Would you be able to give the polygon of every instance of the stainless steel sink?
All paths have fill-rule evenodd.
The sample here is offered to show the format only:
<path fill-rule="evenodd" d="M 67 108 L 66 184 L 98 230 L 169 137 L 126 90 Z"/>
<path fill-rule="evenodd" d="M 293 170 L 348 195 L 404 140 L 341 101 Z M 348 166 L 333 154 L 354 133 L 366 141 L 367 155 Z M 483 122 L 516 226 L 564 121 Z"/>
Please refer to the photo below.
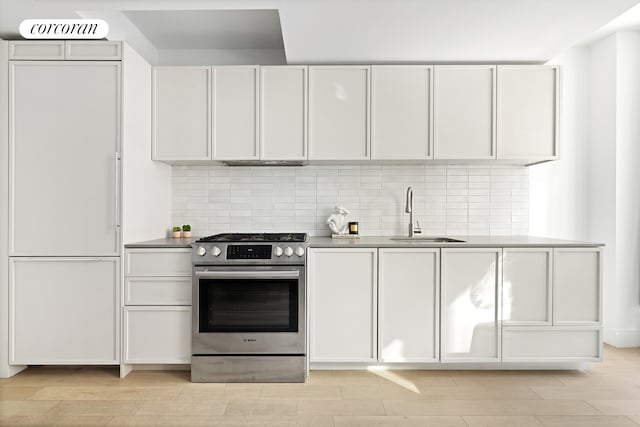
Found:
<path fill-rule="evenodd" d="M 462 240 L 445 237 L 439 237 L 416 236 L 412 237 L 396 237 L 389 239 L 395 241 L 417 241 L 431 243 L 462 243 L 466 241 Z"/>

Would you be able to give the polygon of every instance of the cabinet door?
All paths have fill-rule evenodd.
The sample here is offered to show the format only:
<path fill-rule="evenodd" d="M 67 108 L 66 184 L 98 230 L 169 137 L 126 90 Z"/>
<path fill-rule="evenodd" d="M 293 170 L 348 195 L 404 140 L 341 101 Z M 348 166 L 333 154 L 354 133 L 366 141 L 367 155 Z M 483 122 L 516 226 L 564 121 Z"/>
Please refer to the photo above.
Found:
<path fill-rule="evenodd" d="M 65 41 L 27 40 L 20 40 L 18 41 L 9 41 L 9 60 L 65 60 Z"/>
<path fill-rule="evenodd" d="M 134 364 L 153 363 L 171 364 L 176 363 L 191 363 L 191 330 L 192 326 L 191 307 L 143 307 L 129 306 L 124 309 L 124 363 Z"/>
<path fill-rule="evenodd" d="M 376 360 L 376 338 L 377 250 L 372 248 L 361 249 L 310 249 L 308 253 L 308 268 L 310 335 L 310 362 L 370 362 Z"/>
<path fill-rule="evenodd" d="M 499 287 L 501 272 L 501 249 L 487 248 L 474 248 L 470 249 L 441 249 L 441 358 L 442 362 L 481 362 L 485 361 L 494 362 L 500 360 L 501 331 L 500 316 L 500 296 Z"/>
<path fill-rule="evenodd" d="M 498 66 L 498 94 L 497 145 L 498 159 L 520 159 L 537 160 L 558 159 L 559 115 L 559 69 L 555 66 Z"/>
<path fill-rule="evenodd" d="M 10 358 L 12 364 L 117 364 L 119 360 L 119 310 L 120 306 L 119 285 L 119 258 L 10 258 Z"/>
<path fill-rule="evenodd" d="M 371 159 L 428 159 L 433 158 L 431 146 L 431 93 L 432 67 L 426 66 L 371 66 Z"/>
<path fill-rule="evenodd" d="M 503 332 L 503 341 L 502 356 L 503 362 L 575 362 L 602 361 L 602 330 L 598 327 L 552 326 L 524 326 L 522 327 L 504 327 Z"/>
<path fill-rule="evenodd" d="M 153 73 L 153 160 L 211 160 L 210 143 L 210 67 L 155 67 Z"/>
<path fill-rule="evenodd" d="M 213 67 L 212 72 L 212 106 L 213 160 L 255 160 L 259 159 L 258 118 L 259 113 L 258 92 L 259 79 L 257 66 L 229 66 L 225 67 Z"/>
<path fill-rule="evenodd" d="M 133 276 L 150 276 L 154 277 L 163 276 L 173 277 L 178 276 L 191 276 L 192 272 L 191 249 L 181 248 L 127 248 L 125 251 L 125 275 L 130 277 Z"/>
<path fill-rule="evenodd" d="M 120 136 L 120 62 L 29 62 L 10 63 L 10 250 L 12 255 L 39 256 L 114 256 L 119 254 L 119 163 L 118 156 Z"/>
<path fill-rule="evenodd" d="M 65 60 L 122 60 L 122 42 L 117 41 L 95 40 L 71 40 L 65 42 L 66 49 L 65 56 Z"/>
<path fill-rule="evenodd" d="M 496 66 L 434 66 L 434 150 L 436 159 L 496 159 L 495 115 L 496 109 Z"/>
<path fill-rule="evenodd" d="M 309 130 L 310 160 L 365 160 L 369 158 L 369 66 L 309 66 Z"/>
<path fill-rule="evenodd" d="M 261 159 L 268 160 L 307 160 L 307 74 L 308 66 L 274 66 L 260 68 L 261 77 L 260 88 L 261 112 L 260 123 Z"/>
<path fill-rule="evenodd" d="M 503 284 L 502 289 L 503 325 L 551 325 L 552 265 L 552 249 L 546 248 L 504 248 L 503 253 Z"/>
<path fill-rule="evenodd" d="M 379 341 L 379 360 L 386 362 L 434 362 L 439 360 L 438 336 L 439 326 L 439 264 L 439 249 L 379 249 L 379 298 L 378 303 Z"/>
<path fill-rule="evenodd" d="M 602 250 L 598 248 L 554 248 L 554 299 L 553 303 L 554 313 L 554 325 L 600 325 L 602 318 L 602 262 L 601 258 Z"/>

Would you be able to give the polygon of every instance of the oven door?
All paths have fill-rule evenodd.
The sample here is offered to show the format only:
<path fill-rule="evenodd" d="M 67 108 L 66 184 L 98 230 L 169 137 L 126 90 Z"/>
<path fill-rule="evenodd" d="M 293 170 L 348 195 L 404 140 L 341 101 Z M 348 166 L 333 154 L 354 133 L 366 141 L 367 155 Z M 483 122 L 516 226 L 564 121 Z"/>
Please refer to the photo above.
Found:
<path fill-rule="evenodd" d="M 287 266 L 269 267 L 261 266 L 227 267 L 195 266 L 193 278 L 193 330 L 192 349 L 194 355 L 237 354 L 305 354 L 305 274 L 303 266 Z"/>

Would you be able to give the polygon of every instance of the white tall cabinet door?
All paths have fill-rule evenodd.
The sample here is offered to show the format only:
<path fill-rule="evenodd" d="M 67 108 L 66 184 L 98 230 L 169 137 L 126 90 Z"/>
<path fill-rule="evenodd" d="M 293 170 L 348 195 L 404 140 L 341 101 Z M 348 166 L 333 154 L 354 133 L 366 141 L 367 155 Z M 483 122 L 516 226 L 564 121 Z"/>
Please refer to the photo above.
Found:
<path fill-rule="evenodd" d="M 501 360 L 501 334 L 500 303 L 501 249 L 489 248 L 479 248 L 459 249 L 441 249 L 441 362 L 494 362 Z"/>
<path fill-rule="evenodd" d="M 554 299 L 553 303 L 554 319 L 554 325 L 601 325 L 602 317 L 602 248 L 554 248 Z"/>
<path fill-rule="evenodd" d="M 369 146 L 369 78 L 370 66 L 309 66 L 309 160 L 366 160 L 370 159 Z"/>
<path fill-rule="evenodd" d="M 117 364 L 119 360 L 119 339 L 120 279 L 119 258 L 10 258 L 10 312 L 10 359 L 12 364 Z"/>
<path fill-rule="evenodd" d="M 211 154 L 210 129 L 209 125 L 210 115 L 210 67 L 155 67 L 153 71 L 153 116 L 153 143 L 152 156 L 153 160 L 211 160 Z"/>
<path fill-rule="evenodd" d="M 259 106 L 258 99 L 259 71 L 258 66 L 225 66 L 212 68 L 212 110 L 213 160 L 259 160 L 259 135 L 258 128 Z"/>
<path fill-rule="evenodd" d="M 371 159 L 429 159 L 433 158 L 431 143 L 431 98 L 432 66 L 372 66 L 371 71 Z"/>
<path fill-rule="evenodd" d="M 10 62 L 10 128 L 9 132 L 10 174 L 10 254 L 32 256 L 40 255 L 71 256 L 114 256 L 119 254 L 119 162 L 118 158 L 120 135 L 120 62 L 57 62 L 53 61 L 31 62 Z"/>
<path fill-rule="evenodd" d="M 549 248 L 504 248 L 503 253 L 503 281 L 502 289 L 503 325 L 552 325 L 552 266 L 553 250 Z"/>
<path fill-rule="evenodd" d="M 260 84 L 261 115 L 260 120 L 261 159 L 268 160 L 307 160 L 307 80 L 308 66 L 263 66 L 260 70 L 261 79 Z"/>
<path fill-rule="evenodd" d="M 498 159 L 505 159 L 550 160 L 558 158 L 559 117 L 559 70 L 557 66 L 513 66 L 498 66 L 498 96 L 497 145 Z"/>
<path fill-rule="evenodd" d="M 496 66 L 434 66 L 434 159 L 496 159 L 496 135 L 495 128 L 496 106 Z"/>
<path fill-rule="evenodd" d="M 379 297 L 378 302 L 379 342 L 379 360 L 385 362 L 435 362 L 439 360 L 439 311 L 439 249 L 415 249 L 411 248 L 385 249 L 380 248 L 379 253 Z"/>
<path fill-rule="evenodd" d="M 370 362 L 376 360 L 376 310 L 377 288 L 377 248 L 341 249 L 328 249 L 318 248 L 308 250 L 308 269 L 310 336 L 310 362 Z"/>

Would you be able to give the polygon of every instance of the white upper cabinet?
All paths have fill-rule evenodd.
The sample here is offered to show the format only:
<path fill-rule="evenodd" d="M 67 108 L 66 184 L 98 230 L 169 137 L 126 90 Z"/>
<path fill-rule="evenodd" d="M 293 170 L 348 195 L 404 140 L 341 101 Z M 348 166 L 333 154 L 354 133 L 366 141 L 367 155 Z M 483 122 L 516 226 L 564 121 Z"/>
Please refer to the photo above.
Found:
<path fill-rule="evenodd" d="M 65 41 L 61 40 L 20 40 L 18 41 L 9 41 L 9 60 L 65 60 Z"/>
<path fill-rule="evenodd" d="M 602 271 L 601 248 L 555 248 L 554 253 L 554 325 L 601 325 L 602 315 Z"/>
<path fill-rule="evenodd" d="M 441 362 L 493 362 L 500 361 L 501 353 L 500 295 L 501 257 L 501 249 L 489 248 L 467 248 L 463 249 L 441 249 Z"/>
<path fill-rule="evenodd" d="M 369 150 L 369 78 L 370 66 L 309 66 L 309 160 L 366 160 L 370 159 Z"/>
<path fill-rule="evenodd" d="M 552 260 L 553 256 L 552 249 L 546 248 L 504 248 L 503 253 L 503 325 L 551 325 L 552 277 Z"/>
<path fill-rule="evenodd" d="M 121 66 L 119 62 L 47 61 L 16 61 L 9 64 L 10 79 L 9 96 L 10 107 L 9 140 L 10 164 L 9 168 L 10 180 L 10 253 L 14 256 L 115 256 L 119 255 L 120 193 L 118 153 L 120 149 L 120 86 Z"/>
<path fill-rule="evenodd" d="M 260 158 L 266 160 L 307 160 L 307 66 L 266 66 L 261 68 L 260 93 L 261 106 L 260 111 L 260 135 L 261 149 Z"/>
<path fill-rule="evenodd" d="M 371 66 L 371 159 L 416 159 L 429 159 L 433 158 L 431 139 L 431 94 L 432 66 Z"/>
<path fill-rule="evenodd" d="M 380 248 L 379 253 L 378 275 L 379 282 L 378 318 L 379 326 L 379 362 L 435 362 L 439 360 L 439 279 L 439 249 L 389 248 Z"/>
<path fill-rule="evenodd" d="M 495 131 L 496 103 L 496 66 L 434 66 L 434 150 L 436 159 L 496 159 L 496 135 Z"/>
<path fill-rule="evenodd" d="M 510 66 L 498 66 L 498 124 L 497 145 L 498 159 L 552 160 L 558 158 L 559 114 L 559 70 L 557 66 Z"/>
<path fill-rule="evenodd" d="M 327 249 L 320 248 L 308 250 L 308 268 L 310 343 L 310 362 L 371 362 L 377 360 L 376 341 L 377 258 L 377 249 L 371 248 Z"/>
<path fill-rule="evenodd" d="M 210 67 L 157 67 L 153 71 L 153 160 L 211 160 L 210 142 L 209 114 L 210 108 Z"/>
<path fill-rule="evenodd" d="M 212 68 L 212 132 L 213 160 L 259 160 L 259 138 L 258 127 L 259 107 L 258 98 L 259 66 L 224 66 Z"/>

